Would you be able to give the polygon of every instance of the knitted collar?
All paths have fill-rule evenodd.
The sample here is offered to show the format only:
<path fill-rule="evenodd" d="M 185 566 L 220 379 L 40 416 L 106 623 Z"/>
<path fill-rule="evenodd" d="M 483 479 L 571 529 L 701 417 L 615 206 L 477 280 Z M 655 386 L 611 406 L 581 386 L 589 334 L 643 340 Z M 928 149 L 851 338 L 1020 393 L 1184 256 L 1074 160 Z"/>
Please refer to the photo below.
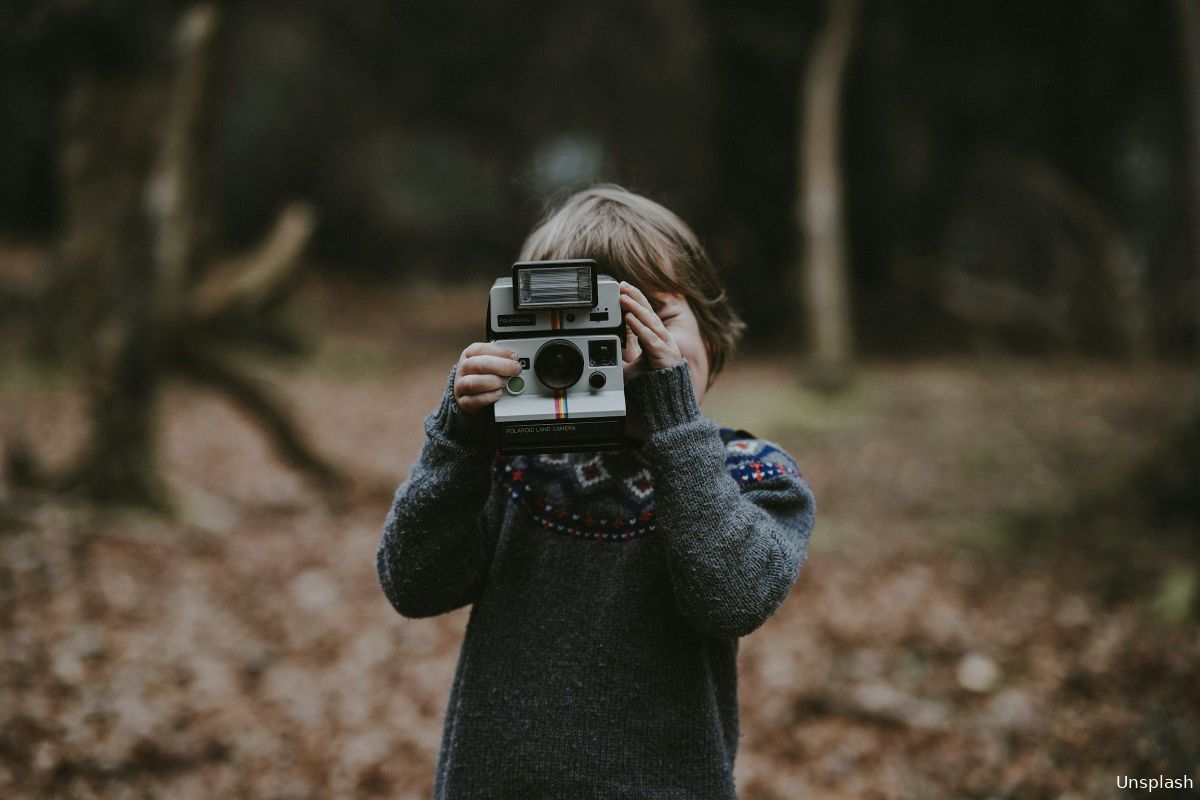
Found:
<path fill-rule="evenodd" d="M 493 464 L 493 478 L 505 489 L 512 500 L 518 503 L 547 531 L 572 537 L 600 541 L 627 541 L 656 531 L 653 483 L 648 463 L 638 448 L 628 447 L 616 452 L 497 456 Z"/>
<path fill-rule="evenodd" d="M 497 455 L 492 468 L 493 479 L 548 532 L 599 541 L 627 541 L 656 531 L 654 488 L 649 462 L 643 456 L 640 447 L 628 446 L 624 450 L 612 452 L 505 456 Z M 802 481 L 803 477 L 788 455 L 771 442 L 759 439 L 747 431 L 721 428 L 719 432 L 725 448 L 725 470 L 741 486 L 760 484 L 787 473 Z"/>

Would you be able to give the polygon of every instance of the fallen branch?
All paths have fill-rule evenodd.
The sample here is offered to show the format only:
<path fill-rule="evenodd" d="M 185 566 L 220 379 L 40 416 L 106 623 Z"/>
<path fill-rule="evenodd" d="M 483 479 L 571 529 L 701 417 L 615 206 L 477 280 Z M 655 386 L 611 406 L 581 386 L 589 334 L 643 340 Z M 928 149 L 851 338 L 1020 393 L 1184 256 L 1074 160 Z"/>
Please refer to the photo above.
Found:
<path fill-rule="evenodd" d="M 284 402 L 270 385 L 241 369 L 231 361 L 205 349 L 183 344 L 179 348 L 174 366 L 183 376 L 226 395 L 231 401 L 252 416 L 264 428 L 278 455 L 296 469 L 309 475 L 325 489 L 342 489 L 347 482 L 341 471 L 317 454 L 307 443 L 294 422 L 284 408 Z"/>

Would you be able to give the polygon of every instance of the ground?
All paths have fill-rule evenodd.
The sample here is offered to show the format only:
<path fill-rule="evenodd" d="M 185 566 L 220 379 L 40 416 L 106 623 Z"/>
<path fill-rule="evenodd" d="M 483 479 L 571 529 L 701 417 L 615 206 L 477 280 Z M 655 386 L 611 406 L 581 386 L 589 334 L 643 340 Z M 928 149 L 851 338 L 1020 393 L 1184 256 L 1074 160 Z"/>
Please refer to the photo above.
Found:
<path fill-rule="evenodd" d="M 782 610 L 741 643 L 742 738 L 736 771 L 745 800 L 813 798 L 1120 798 L 1116 776 L 1200 776 L 1200 630 L 1171 597 L 1195 591 L 1194 553 L 1177 545 L 1197 533 L 1187 525 L 1081 512 L 1091 501 L 1125 491 L 1129 471 L 1153 453 L 1185 413 L 1189 385 L 1183 368 L 1007 359 L 865 363 L 851 392 L 828 398 L 798 387 L 788 353 L 758 353 L 734 361 L 704 404 L 710 417 L 780 442 L 795 456 L 818 497 L 818 519 L 808 562 Z M 324 283 L 308 292 L 306 313 L 320 322 L 320 348 L 308 362 L 271 369 L 319 448 L 356 475 L 358 489 L 334 507 L 278 462 L 248 421 L 220 399 L 183 384 L 171 384 L 163 401 L 163 462 L 181 514 L 175 521 L 140 512 L 89 509 L 76 501 L 4 491 L 0 501 L 0 792 L 4 798 L 428 797 L 443 711 L 467 611 L 415 622 L 395 615 L 377 585 L 373 556 L 390 497 L 421 445 L 421 416 L 436 403 L 458 350 L 476 336 L 471 293 L 428 286 L 380 290 Z M 49 465 L 66 462 L 85 435 L 84 406 L 73 382 L 10 364 L 0 384 L 3 435 L 25 437 Z"/>

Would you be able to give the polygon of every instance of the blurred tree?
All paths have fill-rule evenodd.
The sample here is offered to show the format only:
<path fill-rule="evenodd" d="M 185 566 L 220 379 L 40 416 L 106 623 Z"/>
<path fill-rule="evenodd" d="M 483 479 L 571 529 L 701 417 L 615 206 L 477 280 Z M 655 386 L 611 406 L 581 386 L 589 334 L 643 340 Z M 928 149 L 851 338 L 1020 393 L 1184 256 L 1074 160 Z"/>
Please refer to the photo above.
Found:
<path fill-rule="evenodd" d="M 222 56 L 221 124 L 212 132 L 210 229 L 216 243 L 249 248 L 291 196 L 310 197 L 323 216 L 307 252 L 331 272 L 374 278 L 476 279 L 509 258 L 548 196 L 591 179 L 616 180 L 660 198 L 694 224 L 717 261 L 737 275 L 729 290 L 754 319 L 755 338 L 789 342 L 804 315 L 799 292 L 778 291 L 799 267 L 798 160 L 801 156 L 797 85 L 826 6 L 771 0 L 691 0 L 482 4 L 457 0 L 361 1 L 351 9 L 322 0 L 265 0 L 228 4 L 230 35 Z M 1196 318 L 1188 245 L 1185 103 L 1180 103 L 1179 18 L 1172 3 L 986 0 L 965 4 L 874 0 L 861 5 L 852 57 L 846 62 L 839 139 L 853 351 L 959 350 L 984 337 L 1005 348 L 1116 354 L 1141 335 L 1157 354 L 1179 355 L 1191 344 Z M 48 178 L 60 152 L 64 98 L 81 61 L 97 66 L 92 74 L 143 79 L 165 64 L 162 30 L 183 0 L 0 3 L 0 226 L 5 237 L 48 237 L 67 226 L 64 187 Z M 1033 296 L 1044 286 L 1071 300 L 1071 321 L 1031 327 L 948 309 L 944 293 L 961 274 Z M 1105 219 L 1099 228 L 991 160 L 1006 153 L 1046 169 Z M 1016 315 L 1044 319 L 1049 306 L 1035 304 Z"/>
<path fill-rule="evenodd" d="M 807 68 L 800 81 L 801 93 L 799 130 L 799 190 L 796 204 L 797 222 L 804 248 L 800 268 L 804 289 L 802 296 L 809 323 L 810 377 L 819 385 L 838 389 L 851 379 L 853 348 L 849 269 L 846 256 L 841 153 L 842 90 L 858 15 L 858 0 L 829 0 L 827 20 L 818 35 Z"/>
<path fill-rule="evenodd" d="M 1190 414 L 1138 469 L 1132 472 L 1117 495 L 1123 508 L 1115 509 L 1116 514 L 1125 513 L 1131 504 L 1152 522 L 1157 541 L 1171 550 L 1173 561 L 1160 578 L 1157 595 L 1152 606 L 1164 620 L 1178 624 L 1189 624 L 1200 618 L 1200 445 L 1200 328 L 1197 324 Z M 1193 286 L 1200 291 L 1200 6 L 1191 0 L 1176 0 L 1180 49 L 1182 57 L 1183 89 L 1189 131 L 1186 158 L 1190 192 L 1191 230 L 1190 243 L 1196 280 Z M 1200 303 L 1193 297 L 1193 313 L 1200 313 Z M 1102 502 L 1099 513 L 1106 510 Z"/>
<path fill-rule="evenodd" d="M 64 279 L 50 295 L 50 302 L 87 303 L 81 329 L 88 338 L 75 344 L 86 352 L 92 428 L 89 446 L 70 474 L 55 481 L 65 488 L 79 488 L 92 499 L 165 508 L 170 503 L 158 469 L 156 427 L 160 387 L 169 374 L 181 375 L 225 393 L 264 427 L 280 455 L 327 487 L 340 484 L 340 473 L 309 448 L 271 390 L 237 365 L 236 352 L 266 340 L 285 346 L 294 338 L 270 313 L 295 284 L 299 257 L 314 228 L 315 215 L 305 204 L 288 205 L 262 243 L 248 254 L 212 265 L 203 264 L 205 144 L 215 88 L 216 55 L 222 16 L 215 5 L 199 5 L 186 10 L 177 26 L 178 55 L 174 83 L 161 79 L 157 70 L 82 71 L 71 92 L 63 141 L 62 188 L 66 224 L 58 258 Z M 37 470 L 20 448 L 12 455 L 16 474 L 35 480 Z"/>
<path fill-rule="evenodd" d="M 1183 61 L 1185 100 L 1189 129 L 1189 139 L 1185 154 L 1189 177 L 1191 224 L 1191 250 L 1196 291 L 1200 294 L 1200 6 L 1190 0 L 1176 0 L 1180 21 L 1179 31 Z M 1200 424 L 1200 297 L 1193 296 L 1193 310 L 1196 315 L 1196 329 L 1195 354 L 1197 369 L 1197 424 Z"/>
<path fill-rule="evenodd" d="M 1192 410 L 1190 418 L 1172 440 L 1165 453 L 1147 475 L 1168 507 L 1175 513 L 1190 521 L 1193 535 L 1200 529 L 1200 296 L 1191 298 L 1197 315 L 1194 348 L 1195 378 L 1193 383 Z M 1186 156 L 1189 173 L 1192 227 L 1190 241 L 1195 277 L 1195 294 L 1200 294 L 1200 6 L 1190 0 L 1177 0 L 1185 78 L 1184 83 L 1190 135 L 1189 146 Z M 1193 618 L 1200 618 L 1200 591 L 1196 591 L 1196 577 L 1200 562 L 1192 563 L 1193 590 L 1191 611 Z"/>
<path fill-rule="evenodd" d="M 956 4 L 876 0 L 863 8 L 860 40 L 848 75 L 844 151 L 856 340 L 863 351 L 960 350 L 983 336 L 1002 348 L 1032 353 L 1063 349 L 1104 355 L 1136 353 L 1140 336 L 1147 352 L 1180 355 L 1193 327 L 1194 312 L 1182 302 L 1192 274 L 1185 269 L 1184 129 L 1179 80 L 1177 19 L 1168 3 L 1001 2 L 994 0 Z M 1037 295 L 1044 290 L 1070 297 L 1071 316 L 1049 325 L 997 324 L 998 306 L 977 320 L 957 313 L 944 303 L 951 273 L 965 269 L 962 257 L 972 260 L 971 277 Z M 1067 208 L 1029 179 L 1032 167 L 1050 171 L 1091 209 Z M 1045 318 L 1046 304 L 1037 302 L 1018 315 Z M 1014 157 L 1028 166 L 1015 174 L 1005 162 Z M 1005 291 L 1004 307 L 1017 297 Z"/>
<path fill-rule="evenodd" d="M 1112 342 L 1111 348 L 1136 361 L 1147 359 L 1152 349 L 1144 266 L 1118 225 L 1095 198 L 1060 170 L 1034 157 L 1004 153 L 982 153 L 965 182 L 961 201 L 947 226 L 944 249 L 949 258 L 940 275 L 939 303 L 952 315 L 964 322 L 980 344 L 993 350 L 1002 340 L 1039 337 L 1061 351 L 1076 352 L 1086 331 L 1103 331 Z"/>

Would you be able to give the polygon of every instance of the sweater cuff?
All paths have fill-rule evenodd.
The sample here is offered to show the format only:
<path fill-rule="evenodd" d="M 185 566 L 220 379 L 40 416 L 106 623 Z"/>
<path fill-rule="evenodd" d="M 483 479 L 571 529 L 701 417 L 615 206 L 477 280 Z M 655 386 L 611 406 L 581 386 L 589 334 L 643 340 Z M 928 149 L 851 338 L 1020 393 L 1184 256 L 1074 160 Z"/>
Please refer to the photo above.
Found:
<path fill-rule="evenodd" d="M 638 374 L 626 384 L 626 397 L 632 413 L 644 432 L 650 433 L 690 421 L 701 415 L 695 394 L 687 361 L 683 360 L 677 365 Z"/>
<path fill-rule="evenodd" d="M 493 408 L 490 406 L 476 414 L 467 414 L 458 405 L 454 396 L 454 381 L 457 365 L 451 369 L 440 407 L 427 419 L 427 432 L 437 431 L 452 441 L 473 449 L 495 449 L 496 443 Z"/>

